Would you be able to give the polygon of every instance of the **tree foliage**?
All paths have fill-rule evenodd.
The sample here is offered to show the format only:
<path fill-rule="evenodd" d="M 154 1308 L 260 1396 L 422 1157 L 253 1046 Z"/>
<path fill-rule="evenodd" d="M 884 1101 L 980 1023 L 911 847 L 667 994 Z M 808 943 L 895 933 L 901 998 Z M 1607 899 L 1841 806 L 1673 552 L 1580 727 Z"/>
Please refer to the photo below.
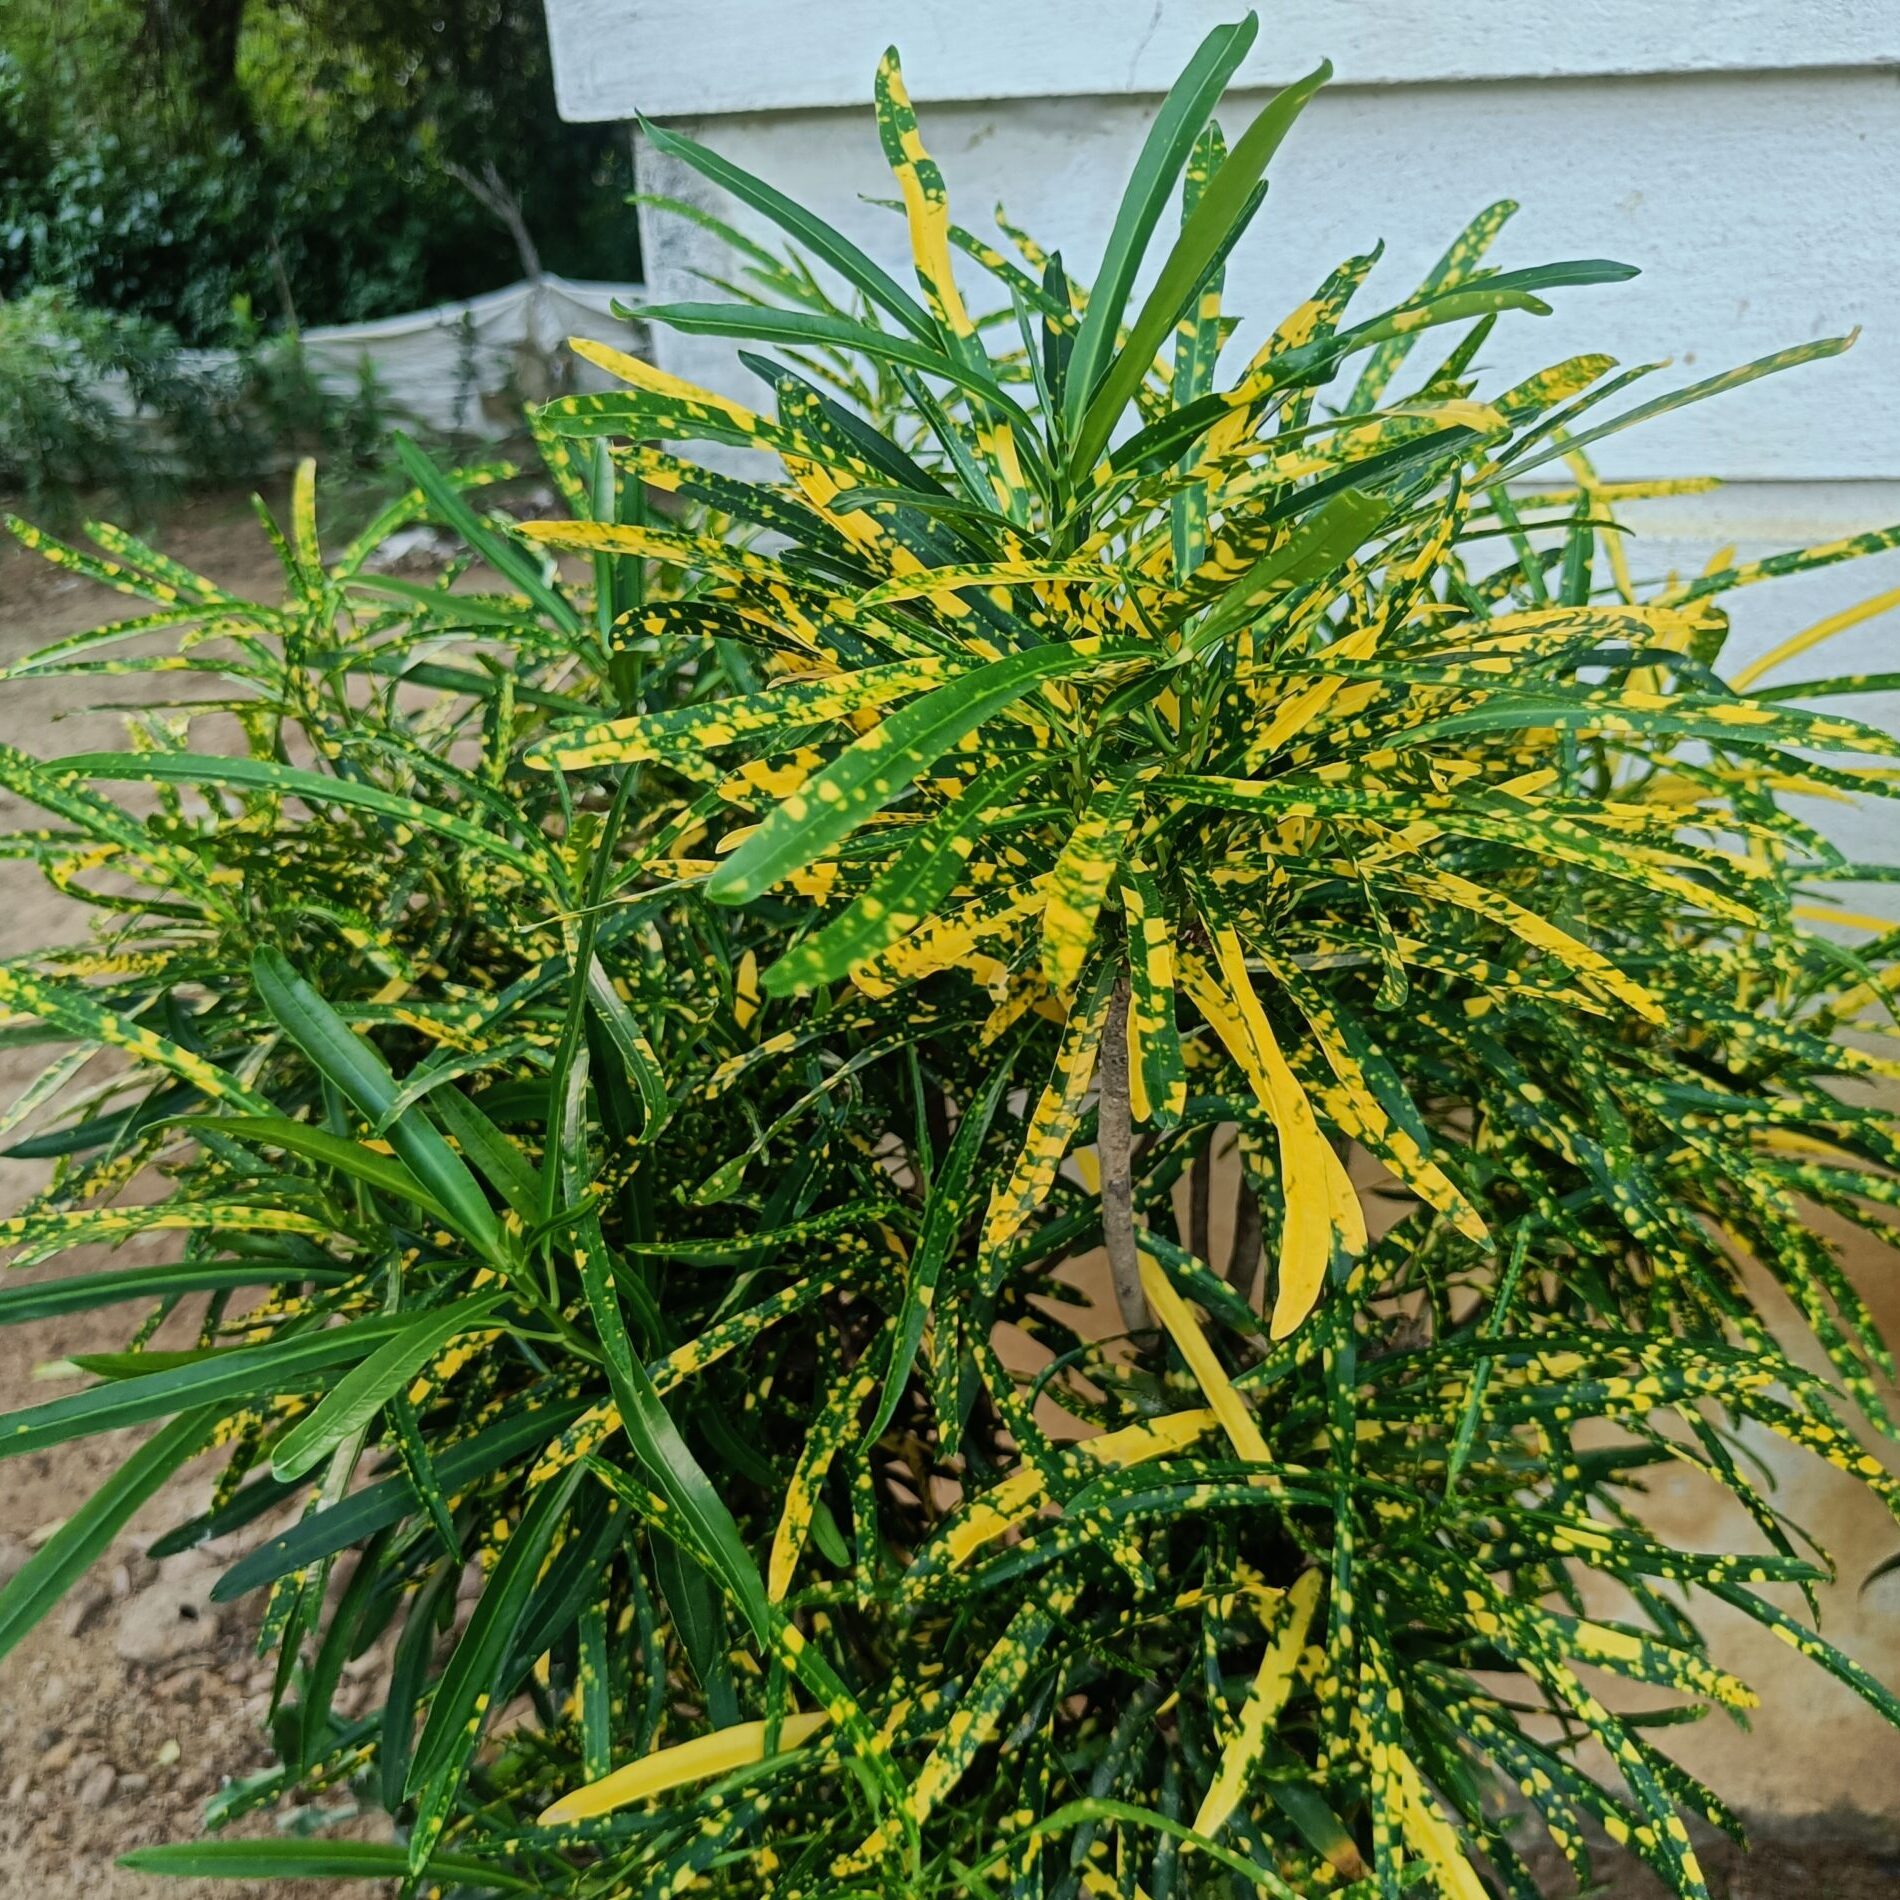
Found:
<path fill-rule="evenodd" d="M 252 322 L 274 328 L 369 319 L 490 291 L 523 275 L 515 238 L 455 177 L 494 164 L 549 270 L 619 281 L 639 276 L 628 152 L 617 127 L 564 125 L 555 112 L 542 8 L 517 0 L 424 0 L 387 5 L 345 0 L 239 0 L 239 4 L 182 6 L 107 0 L 49 6 L 22 0 L 0 34 L 0 294 L 50 286 L 98 307 L 170 323 L 193 345 L 229 344 Z"/>

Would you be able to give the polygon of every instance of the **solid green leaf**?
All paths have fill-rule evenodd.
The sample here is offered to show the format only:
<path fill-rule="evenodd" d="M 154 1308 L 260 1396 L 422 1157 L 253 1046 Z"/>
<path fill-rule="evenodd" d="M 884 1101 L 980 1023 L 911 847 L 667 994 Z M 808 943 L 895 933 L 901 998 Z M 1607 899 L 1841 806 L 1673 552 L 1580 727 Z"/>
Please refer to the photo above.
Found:
<path fill-rule="evenodd" d="M 207 1130 L 258 1145 L 275 1148 L 312 1160 L 419 1208 L 438 1220 L 448 1223 L 452 1217 L 402 1162 L 365 1145 L 315 1126 L 280 1116 L 237 1116 L 182 1117 L 180 1126 Z"/>
<path fill-rule="evenodd" d="M 694 140 L 641 119 L 641 131 L 658 151 L 683 162 L 763 215 L 918 337 L 934 341 L 937 329 L 925 309 L 858 246 L 764 181 Z"/>
<path fill-rule="evenodd" d="M 459 1779 L 471 1755 L 497 1684 L 497 1673 L 519 1623 L 550 1544 L 565 1515 L 582 1472 L 573 1468 L 534 1491 L 499 1555 L 440 1680 L 409 1770 L 408 1793 L 413 1796 L 425 1783 L 442 1775 Z M 410 1870 L 420 1868 L 411 1847 Z"/>
<path fill-rule="evenodd" d="M 206 1840 L 162 1844 L 136 1849 L 119 1857 L 118 1864 L 136 1872 L 197 1879 L 238 1879 L 270 1883 L 303 1879 L 384 1880 L 402 1878 L 408 1870 L 403 1847 L 389 1843 L 311 1838 Z M 443 1855 L 432 1860 L 430 1871 L 441 1883 L 532 1893 L 540 1891 L 538 1884 L 486 1861 L 462 1855 Z"/>
<path fill-rule="evenodd" d="M 480 1330 L 501 1301 L 501 1294 L 487 1294 L 421 1313 L 406 1327 L 345 1374 L 308 1415 L 299 1421 L 272 1449 L 271 1470 L 280 1481 L 295 1480 L 308 1472 L 340 1444 L 367 1426 L 393 1394 L 404 1389 L 422 1367 L 464 1333 Z"/>
<path fill-rule="evenodd" d="M 396 1101 L 396 1083 L 387 1065 L 369 1043 L 353 1031 L 276 949 L 259 948 L 252 961 L 252 978 L 266 1007 L 315 1065 L 373 1125 L 381 1122 Z M 410 1107 L 390 1125 L 387 1137 L 409 1170 L 446 1212 L 445 1218 L 484 1256 L 500 1265 L 508 1254 L 491 1206 L 460 1157 L 448 1145 L 420 1107 Z"/>
<path fill-rule="evenodd" d="M 1205 187 L 1122 345 L 1116 350 L 1080 421 L 1071 449 L 1070 474 L 1077 478 L 1093 467 L 1121 415 L 1226 242 L 1232 225 L 1243 213 L 1254 188 L 1300 112 L 1331 75 L 1331 62 L 1323 61 L 1311 74 L 1282 90 L 1254 120 Z"/>
<path fill-rule="evenodd" d="M 295 1334 L 264 1344 L 172 1354 L 130 1354 L 121 1361 L 129 1374 L 36 1406 L 0 1416 L 0 1459 L 42 1450 L 53 1445 L 217 1402 L 261 1399 L 310 1384 L 332 1368 L 362 1358 L 380 1346 L 403 1321 L 397 1316 L 370 1316 L 340 1328 Z M 140 1374 L 134 1369 L 148 1359 L 160 1369 Z M 76 1363 L 99 1365 L 97 1356 L 82 1356 Z"/>
<path fill-rule="evenodd" d="M 209 1443 L 217 1415 L 213 1409 L 201 1409 L 177 1418 L 129 1455 L 0 1589 L 0 1658 L 7 1654 L 39 1622 L 97 1557 L 103 1553 L 139 1509 Z"/>
<path fill-rule="evenodd" d="M 1208 33 L 1161 105 L 1126 187 L 1068 359 L 1065 382 L 1065 415 L 1071 432 L 1079 435 L 1082 419 L 1109 364 L 1130 293 L 1148 243 L 1196 141 L 1230 79 L 1253 44 L 1258 28 L 1257 16 L 1250 12 L 1239 24 L 1215 27 Z"/>

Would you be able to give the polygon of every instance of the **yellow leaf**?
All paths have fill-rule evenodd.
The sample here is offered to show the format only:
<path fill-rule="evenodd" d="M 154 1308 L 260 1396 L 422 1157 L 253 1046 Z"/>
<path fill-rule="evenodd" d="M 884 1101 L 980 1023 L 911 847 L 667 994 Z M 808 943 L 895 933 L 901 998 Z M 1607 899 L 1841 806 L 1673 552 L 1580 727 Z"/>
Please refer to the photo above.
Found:
<path fill-rule="evenodd" d="M 766 1722 L 756 1721 L 733 1725 L 650 1754 L 560 1798 L 540 1814 L 539 1825 L 552 1827 L 596 1818 L 683 1784 L 727 1773 L 765 1760 Z M 779 1745 L 782 1752 L 797 1748 L 821 1730 L 831 1718 L 824 1712 L 787 1714 L 780 1725 Z"/>
<path fill-rule="evenodd" d="M 1310 1567 L 1295 1580 L 1273 1622 L 1272 1632 L 1236 1728 L 1223 1753 L 1220 1767 L 1193 1821 L 1194 1832 L 1213 1838 L 1240 1803 L 1249 1777 L 1264 1752 L 1267 1741 L 1289 1695 L 1322 1587 L 1322 1571 Z"/>
<path fill-rule="evenodd" d="M 894 48 L 887 51 L 878 68 L 874 88 L 880 133 L 885 155 L 902 192 L 918 278 L 934 314 L 955 337 L 968 337 L 975 332 L 955 283 L 948 240 L 949 220 L 947 193 L 941 172 L 924 147 Z"/>
<path fill-rule="evenodd" d="M 727 398 L 680 379 L 647 362 L 592 339 L 576 336 L 568 339 L 569 347 L 584 360 L 632 385 L 658 395 L 692 403 L 718 411 L 748 431 L 759 426 L 756 415 Z"/>
<path fill-rule="evenodd" d="M 1179 963 L 1189 993 L 1247 1079 L 1274 1125 L 1279 1144 L 1285 1207 L 1279 1256 L 1278 1285 L 1270 1329 L 1275 1339 L 1289 1336 L 1310 1313 L 1322 1290 L 1335 1242 L 1349 1255 L 1361 1254 L 1367 1242 L 1364 1215 L 1344 1166 L 1321 1131 L 1307 1094 L 1289 1069 L 1256 998 L 1237 936 L 1227 927 L 1213 933 L 1225 988 L 1198 958 L 1184 953 Z"/>
<path fill-rule="evenodd" d="M 1417 1770 L 1404 1753 L 1394 1750 L 1394 1761 L 1401 1788 L 1402 1827 L 1408 1845 L 1433 1868 L 1441 1892 L 1450 1900 L 1488 1900 L 1488 1892 L 1468 1861 L 1455 1833 L 1438 1814 L 1425 1795 Z"/>
<path fill-rule="evenodd" d="M 1189 1308 L 1155 1260 L 1144 1250 L 1138 1255 L 1141 1283 L 1153 1310 L 1171 1336 L 1239 1458 L 1254 1463 L 1271 1463 L 1272 1455 L 1246 1403 L 1234 1387 Z"/>
<path fill-rule="evenodd" d="M 1033 1466 L 1025 1466 L 972 1502 L 965 1514 L 943 1533 L 941 1546 L 948 1568 L 959 1568 L 979 1547 L 999 1536 L 1039 1507 L 1045 1495 L 1041 1477 Z M 1075 1451 L 1108 1469 L 1125 1468 L 1179 1451 L 1206 1433 L 1217 1422 L 1212 1409 L 1199 1408 L 1173 1413 L 1078 1443 Z"/>

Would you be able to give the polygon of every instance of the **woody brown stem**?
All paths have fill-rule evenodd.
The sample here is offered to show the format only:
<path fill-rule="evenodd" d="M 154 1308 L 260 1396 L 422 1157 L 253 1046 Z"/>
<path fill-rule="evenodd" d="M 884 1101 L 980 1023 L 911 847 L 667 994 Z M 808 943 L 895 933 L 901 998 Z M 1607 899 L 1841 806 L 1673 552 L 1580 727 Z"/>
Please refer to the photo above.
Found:
<path fill-rule="evenodd" d="M 1260 1257 L 1262 1238 L 1262 1213 L 1259 1200 L 1243 1168 L 1236 1195 L 1233 1236 L 1226 1277 L 1230 1286 L 1245 1299 L 1250 1298 Z"/>
<path fill-rule="evenodd" d="M 1188 1172 L 1189 1225 L 1188 1244 L 1190 1252 L 1197 1258 L 1211 1264 L 1211 1187 L 1213 1134 L 1210 1130 L 1207 1144 L 1191 1163 Z"/>
<path fill-rule="evenodd" d="M 1101 1164 L 1100 1194 L 1104 1238 L 1113 1289 L 1124 1329 L 1134 1335 L 1152 1330 L 1152 1321 L 1141 1281 L 1132 1202 L 1132 1136 L 1127 1028 L 1130 987 L 1125 974 L 1117 976 L 1099 1049 L 1098 1145 Z"/>

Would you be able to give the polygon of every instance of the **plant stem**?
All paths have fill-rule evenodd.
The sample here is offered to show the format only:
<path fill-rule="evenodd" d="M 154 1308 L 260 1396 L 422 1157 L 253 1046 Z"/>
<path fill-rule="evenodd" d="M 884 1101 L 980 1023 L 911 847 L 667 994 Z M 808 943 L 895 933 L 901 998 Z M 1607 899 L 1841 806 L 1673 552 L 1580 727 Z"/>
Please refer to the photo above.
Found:
<path fill-rule="evenodd" d="M 1188 1174 L 1189 1222 L 1188 1250 L 1198 1259 L 1211 1265 L 1211 1187 L 1213 1130 L 1210 1129 L 1206 1145 L 1190 1165 Z"/>
<path fill-rule="evenodd" d="M 1244 1298 L 1250 1298 L 1258 1266 L 1262 1242 L 1262 1213 L 1258 1197 L 1245 1173 L 1244 1164 L 1236 1195 L 1233 1236 L 1226 1276 L 1229 1284 Z"/>
<path fill-rule="evenodd" d="M 1101 1202 L 1104 1239 L 1116 1301 L 1125 1331 L 1145 1335 L 1154 1328 L 1141 1282 L 1132 1201 L 1132 1147 L 1127 1030 L 1130 985 L 1124 972 L 1117 976 L 1099 1050 L 1098 1142 L 1101 1165 Z"/>

